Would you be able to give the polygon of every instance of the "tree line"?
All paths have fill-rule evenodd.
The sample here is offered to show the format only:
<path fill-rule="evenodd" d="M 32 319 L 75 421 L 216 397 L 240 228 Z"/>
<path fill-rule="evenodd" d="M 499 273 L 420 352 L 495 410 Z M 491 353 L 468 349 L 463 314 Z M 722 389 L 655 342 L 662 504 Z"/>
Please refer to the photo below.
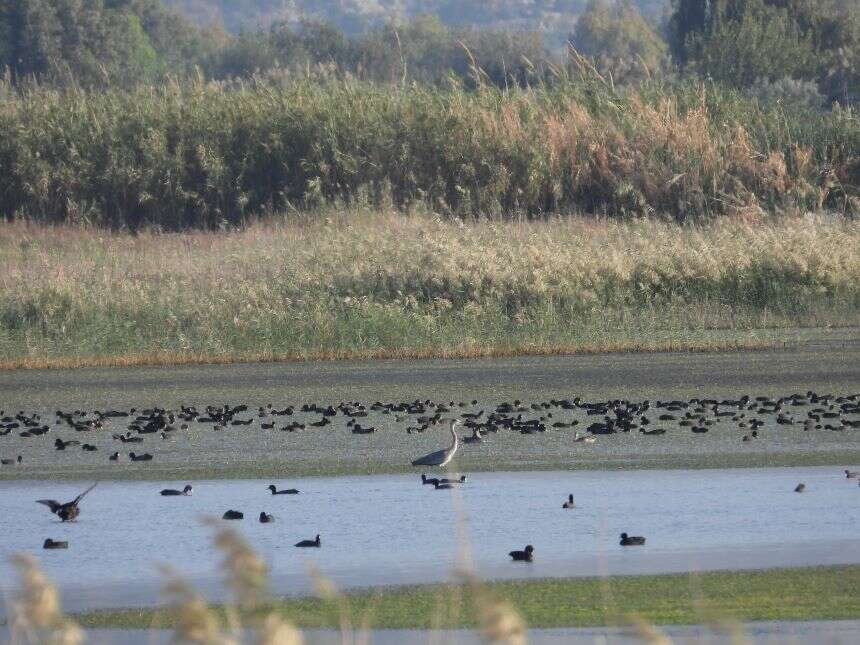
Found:
<path fill-rule="evenodd" d="M 88 87 L 127 87 L 197 74 L 215 80 L 255 77 L 286 78 L 296 74 L 335 74 L 382 82 L 472 83 L 487 82 L 499 86 L 551 82 L 560 68 L 574 64 L 582 54 L 613 83 L 632 83 L 644 78 L 693 76 L 753 92 L 826 106 L 833 102 L 856 103 L 860 94 L 860 4 L 853 0 L 673 0 L 664 17 L 656 18 L 653 8 L 645 18 L 631 0 L 599 0 L 537 3 L 546 10 L 582 10 L 565 39 L 577 55 L 552 43 L 538 30 L 520 30 L 508 2 L 506 19 L 490 23 L 515 27 L 478 29 L 464 25 L 476 23 L 454 13 L 453 6 L 438 9 L 453 25 L 431 15 L 420 15 L 403 22 L 365 23 L 356 26 L 292 18 L 232 33 L 217 25 L 199 25 L 158 0 L 0 0 L 0 65 L 12 86 L 31 82 Z M 457 2 L 460 13 L 467 12 L 474 2 Z M 246 4 L 219 0 L 221 8 Z"/>

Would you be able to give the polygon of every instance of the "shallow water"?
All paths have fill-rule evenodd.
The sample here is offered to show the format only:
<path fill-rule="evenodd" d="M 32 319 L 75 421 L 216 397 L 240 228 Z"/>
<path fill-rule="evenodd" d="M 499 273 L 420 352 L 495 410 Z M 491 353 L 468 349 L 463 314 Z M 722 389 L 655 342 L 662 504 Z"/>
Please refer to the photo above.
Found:
<path fill-rule="evenodd" d="M 744 642 L 759 645 L 784 645 L 788 643 L 795 645 L 838 645 L 856 643 L 860 640 L 860 621 L 774 621 L 746 623 L 743 627 Z M 528 642 L 534 645 L 590 645 L 610 643 L 617 645 L 638 645 L 646 641 L 627 630 L 613 627 L 528 629 Z M 371 630 L 358 636 L 367 636 L 367 641 L 376 645 L 400 645 L 407 643 L 418 645 L 477 645 L 487 642 L 475 630 L 445 630 L 431 631 L 390 629 L 386 630 Z M 141 645 L 168 645 L 175 642 L 172 632 L 165 630 L 96 629 L 87 632 L 91 642 L 104 644 Z M 685 626 L 670 625 L 657 627 L 678 645 L 735 645 L 738 641 L 736 634 L 713 627 L 693 625 Z M 345 640 L 339 631 L 324 629 L 301 630 L 307 645 L 342 645 Z M 0 626 L 0 642 L 11 642 L 11 632 Z"/>
<path fill-rule="evenodd" d="M 164 498 L 157 494 L 165 486 L 181 488 L 185 482 L 103 482 L 83 501 L 79 521 L 64 525 L 34 500 L 47 497 L 67 502 L 86 487 L 80 482 L 0 482 L 0 583 L 7 594 L 12 578 L 8 555 L 26 550 L 38 555 L 47 573 L 60 584 L 67 609 L 130 606 L 157 603 L 160 580 L 157 564 L 167 564 L 196 581 L 213 600 L 222 597 L 216 574 L 220 557 L 211 545 L 212 530 L 198 520 L 205 516 L 220 516 L 227 508 L 244 511 L 245 520 L 231 523 L 270 564 L 275 593 L 308 593 L 307 563 L 312 562 L 342 587 L 431 582 L 449 579 L 463 545 L 457 534 L 465 525 L 472 558 L 479 574 L 486 578 L 528 578 L 850 563 L 860 563 L 860 488 L 855 480 L 846 480 L 839 467 L 707 470 L 478 473 L 455 493 L 421 485 L 418 476 L 365 476 L 299 479 L 274 483 L 300 488 L 301 495 L 272 497 L 267 490 L 268 480 L 196 481 L 192 497 Z M 535 563 L 511 563 L 506 552 L 534 544 Z M 617 542 L 621 531 L 648 537 L 645 547 L 623 548 Z M 321 533 L 322 549 L 294 549 L 293 542 Z M 68 551 L 43 551 L 40 546 L 46 537 L 70 542 Z M 275 515 L 276 523 L 263 525 L 256 520 L 261 510 Z M 570 491 L 575 495 L 577 509 L 562 510 L 561 505 Z M 806 493 L 792 491 L 799 481 L 806 482 Z M 457 522 L 459 508 L 466 523 Z"/>

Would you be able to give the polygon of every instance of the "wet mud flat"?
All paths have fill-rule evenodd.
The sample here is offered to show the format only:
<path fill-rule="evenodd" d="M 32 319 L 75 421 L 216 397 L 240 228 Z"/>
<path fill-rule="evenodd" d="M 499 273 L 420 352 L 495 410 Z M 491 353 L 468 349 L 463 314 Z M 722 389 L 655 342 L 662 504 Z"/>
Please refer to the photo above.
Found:
<path fill-rule="evenodd" d="M 0 457 L 10 461 L 22 455 L 22 463 L 0 466 L 0 479 L 80 478 L 259 477 L 408 471 L 411 460 L 448 442 L 444 425 L 422 424 L 420 418 L 435 415 L 438 404 L 446 407 L 440 418 L 474 415 L 482 423 L 502 405 L 518 403 L 507 416 L 542 426 L 533 433 L 507 429 L 486 433 L 483 441 L 462 446 L 457 456 L 458 467 L 474 470 L 617 468 L 681 468 L 856 463 L 860 458 L 860 431 L 851 425 L 860 417 L 846 412 L 837 419 L 819 418 L 811 432 L 803 425 L 811 412 L 822 407 L 808 400 L 808 391 L 842 397 L 860 393 L 860 344 L 847 337 L 838 342 L 812 343 L 789 350 L 716 354 L 623 354 L 458 361 L 389 361 L 0 372 L 0 408 L 11 422 L 19 412 L 51 429 L 45 435 L 22 437 L 23 425 L 0 436 Z M 650 401 L 650 426 L 596 437 L 594 444 L 575 441 L 606 414 L 590 414 L 586 407 L 567 408 L 549 403 L 570 402 Z M 745 395 L 751 397 L 806 397 L 806 405 L 787 404 L 778 411 L 793 422 L 780 423 L 779 414 L 722 405 L 716 413 L 708 403 L 674 411 L 659 408 L 657 401 L 734 401 Z M 180 409 L 194 405 L 201 415 L 186 422 L 174 418 L 176 432 L 141 434 L 129 428 L 144 411 Z M 78 421 L 96 419 L 95 412 L 122 411 L 125 416 L 103 418 L 99 427 L 79 432 L 55 413 L 86 412 Z M 226 423 L 200 423 L 208 407 L 239 409 Z M 712 423 L 700 433 L 680 423 L 696 406 Z M 414 415 L 403 409 L 373 407 L 377 401 L 388 405 L 423 404 Z M 129 453 L 154 455 L 150 462 L 132 462 Z M 115 435 L 135 435 L 136 444 L 118 440 Z M 339 404 L 354 412 L 364 411 L 366 416 L 349 416 Z M 338 409 L 331 417 L 320 412 L 330 405 Z M 58 452 L 56 441 L 76 443 Z M 374 430 L 365 434 L 354 433 L 356 425 Z M 752 417 L 762 421 L 762 427 L 750 427 Z M 280 417 L 271 412 L 287 409 L 292 413 Z M 662 413 L 676 417 L 661 421 Z M 645 434 L 656 429 L 665 434 Z"/>

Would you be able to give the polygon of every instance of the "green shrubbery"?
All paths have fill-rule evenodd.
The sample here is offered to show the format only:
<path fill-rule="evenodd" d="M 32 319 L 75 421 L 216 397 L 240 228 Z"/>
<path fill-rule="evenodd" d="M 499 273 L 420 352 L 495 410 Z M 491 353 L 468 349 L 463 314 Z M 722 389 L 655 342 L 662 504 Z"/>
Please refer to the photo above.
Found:
<path fill-rule="evenodd" d="M 604 213 L 610 216 L 672 215 L 679 220 L 693 220 L 719 213 L 827 209 L 856 213 L 860 170 L 860 122 L 850 109 L 823 112 L 759 103 L 712 85 L 644 86 L 636 90 L 614 90 L 585 68 L 581 78 L 544 88 L 500 90 L 488 87 L 474 91 L 409 85 L 395 88 L 354 81 L 287 80 L 284 84 L 242 84 L 230 87 L 201 83 L 98 93 L 37 89 L 0 100 L 0 214 L 48 222 L 77 222 L 133 229 L 148 226 L 176 229 L 237 224 L 261 213 L 339 203 L 408 206 L 419 202 L 442 214 L 504 216 L 572 212 Z"/>
<path fill-rule="evenodd" d="M 281 24 L 233 37 L 216 29 L 207 35 L 173 16 L 156 0 L 21 0 L 0 0 L 0 63 L 8 72 L 0 87 L 0 217 L 89 224 L 136 230 L 147 225 L 171 229 L 236 225 L 261 214 L 344 203 L 409 209 L 414 203 L 449 216 L 530 216 L 574 212 L 698 220 L 718 213 L 821 210 L 856 214 L 860 196 L 860 126 L 853 108 L 860 21 L 842 0 L 826 0 L 818 7 L 805 0 L 718 0 L 703 11 L 695 1 L 677 0 L 668 28 L 675 69 L 658 32 L 629 5 L 591 1 L 572 35 L 573 45 L 565 57 L 549 52 L 537 33 L 462 30 L 425 16 L 404 24 L 389 23 L 350 37 L 328 24 Z"/>

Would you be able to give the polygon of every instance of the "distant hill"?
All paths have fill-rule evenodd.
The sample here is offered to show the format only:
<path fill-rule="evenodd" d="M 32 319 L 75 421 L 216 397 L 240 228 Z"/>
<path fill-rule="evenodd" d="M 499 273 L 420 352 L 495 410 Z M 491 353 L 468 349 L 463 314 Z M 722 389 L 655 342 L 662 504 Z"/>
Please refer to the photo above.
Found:
<path fill-rule="evenodd" d="M 220 23 L 234 34 L 243 28 L 252 28 L 281 20 L 295 23 L 304 19 L 330 21 L 347 33 L 356 34 L 392 19 L 408 19 L 421 14 L 434 14 L 446 24 L 466 27 L 542 31 L 562 38 L 571 31 L 578 15 L 585 9 L 589 0 L 165 0 L 166 3 L 202 25 Z M 669 3 L 669 0 L 632 0 L 647 18 L 658 20 Z"/>

